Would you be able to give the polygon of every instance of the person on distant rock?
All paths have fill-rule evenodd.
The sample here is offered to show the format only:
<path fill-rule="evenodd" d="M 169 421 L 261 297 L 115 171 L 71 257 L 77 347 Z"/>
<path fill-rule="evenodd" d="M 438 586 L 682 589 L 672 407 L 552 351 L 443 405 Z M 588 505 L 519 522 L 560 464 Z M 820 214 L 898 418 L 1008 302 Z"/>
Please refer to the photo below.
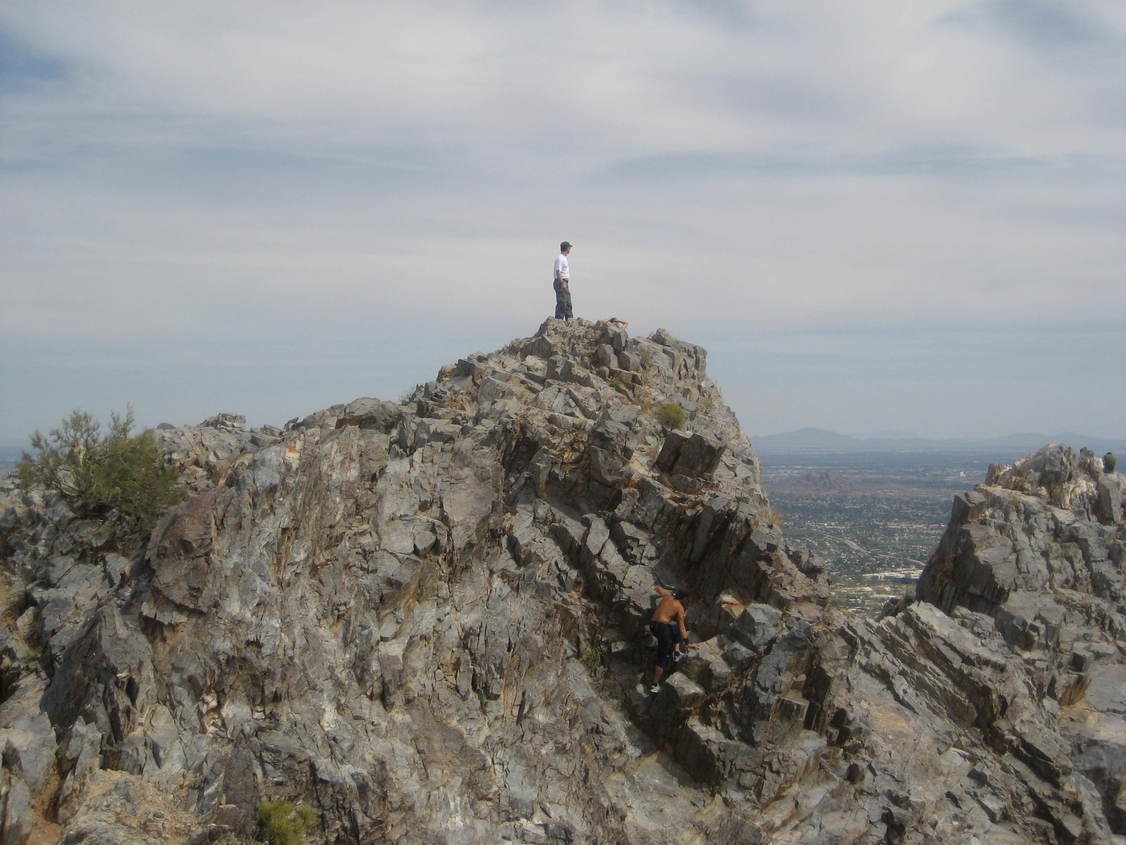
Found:
<path fill-rule="evenodd" d="M 660 692 L 660 682 L 674 659 L 679 660 L 683 655 L 682 647 L 699 648 L 698 644 L 688 644 L 685 620 L 685 609 L 683 603 L 687 596 L 683 590 L 670 591 L 657 584 L 654 590 L 662 597 L 651 618 L 650 629 L 657 641 L 657 652 L 653 683 L 649 691 L 654 694 Z"/>
<path fill-rule="evenodd" d="M 573 245 L 567 241 L 563 241 L 560 245 L 560 254 L 555 258 L 553 286 L 556 298 L 555 318 L 572 319 L 573 315 L 571 297 L 569 285 L 570 274 L 568 257 Z"/>

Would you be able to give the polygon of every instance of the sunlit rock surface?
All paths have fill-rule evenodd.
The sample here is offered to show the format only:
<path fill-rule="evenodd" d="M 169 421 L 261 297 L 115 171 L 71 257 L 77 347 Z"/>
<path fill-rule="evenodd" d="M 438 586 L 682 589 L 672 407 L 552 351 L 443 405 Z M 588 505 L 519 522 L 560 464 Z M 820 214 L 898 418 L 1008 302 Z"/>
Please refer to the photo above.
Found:
<path fill-rule="evenodd" d="M 912 604 L 902 603 L 873 625 L 833 610 L 821 563 L 787 545 L 760 485 L 758 460 L 705 369 L 706 352 L 660 331 L 640 339 L 604 323 L 548 321 L 535 336 L 453 363 L 399 404 L 364 397 L 273 429 L 249 430 L 237 415 L 221 414 L 196 427 L 159 429 L 158 438 L 192 492 L 132 555 L 114 546 L 113 523 L 76 519 L 54 495 L 5 485 L 0 524 L 4 607 L 0 663 L 1 825 L 6 843 L 54 832 L 67 843 L 252 842 L 261 799 L 302 801 L 319 811 L 311 842 L 1114 842 L 1125 833 L 1122 476 L 1101 473 L 1101 462 L 1053 446 L 1013 468 L 995 468 L 987 484 L 961 498 Z M 653 697 L 646 690 L 652 652 L 645 629 L 657 581 L 689 589 L 689 624 L 701 646 Z M 683 428 L 670 432 L 657 421 L 669 402 L 685 411 Z"/>

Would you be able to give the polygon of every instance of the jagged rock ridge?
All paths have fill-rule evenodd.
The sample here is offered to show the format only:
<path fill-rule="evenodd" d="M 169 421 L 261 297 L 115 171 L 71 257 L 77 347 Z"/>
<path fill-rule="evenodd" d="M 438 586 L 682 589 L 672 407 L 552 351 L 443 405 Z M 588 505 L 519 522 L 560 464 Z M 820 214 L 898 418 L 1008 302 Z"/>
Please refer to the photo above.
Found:
<path fill-rule="evenodd" d="M 660 332 L 636 339 L 604 323 L 549 321 L 534 336 L 451 365 L 400 404 L 360 398 L 274 430 L 249 431 L 229 415 L 159 434 L 195 494 L 158 524 L 147 546 L 131 558 L 109 551 L 113 526 L 75 519 L 50 495 L 10 493 L 2 524 L 6 583 L 0 725 L 4 746 L 4 833 L 16 843 L 35 825 L 55 824 L 66 842 L 249 841 L 261 798 L 301 799 L 319 809 L 318 838 L 328 842 L 646 842 L 1107 841 L 1122 832 L 1122 710 L 1112 679 L 1122 671 L 1122 483 L 1060 449 L 1046 451 L 1052 477 L 1002 470 L 960 507 L 920 586 L 920 599 L 871 626 L 833 610 L 819 562 L 785 543 L 760 486 L 758 461 L 705 369 L 705 351 Z M 703 646 L 652 700 L 637 683 L 648 658 L 644 626 L 657 580 L 691 588 L 690 621 Z M 1053 573 L 1065 563 L 1076 577 L 1013 580 L 996 537 L 1009 523 L 1010 495 L 1020 497 L 1022 531 Z M 665 431 L 654 411 L 671 401 L 687 410 L 684 430 Z M 1063 611 L 1022 599 L 1046 588 Z M 1062 621 L 1047 637 L 1044 613 Z"/>

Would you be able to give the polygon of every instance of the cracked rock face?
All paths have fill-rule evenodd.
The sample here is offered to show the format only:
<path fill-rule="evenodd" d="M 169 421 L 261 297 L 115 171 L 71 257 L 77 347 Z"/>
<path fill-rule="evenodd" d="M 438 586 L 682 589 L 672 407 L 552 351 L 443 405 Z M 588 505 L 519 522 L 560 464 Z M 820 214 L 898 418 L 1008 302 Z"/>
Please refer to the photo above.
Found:
<path fill-rule="evenodd" d="M 1123 833 L 1122 476 L 1094 474 L 1067 452 L 1033 456 L 1027 468 L 1002 468 L 956 503 L 949 530 L 919 586 L 919 600 L 870 625 L 833 610 L 820 564 L 785 542 L 761 487 L 758 461 L 706 370 L 706 352 L 660 331 L 640 339 L 604 323 L 548 321 L 535 336 L 451 364 L 399 404 L 364 397 L 273 429 L 249 431 L 235 414 L 157 434 L 193 494 L 159 523 L 142 549 L 115 549 L 99 524 L 77 518 L 51 494 L 5 487 L 0 522 L 4 607 L 0 675 L 1 823 L 5 841 L 24 842 L 38 827 L 68 842 L 250 842 L 262 799 L 302 801 L 319 812 L 311 841 L 336 842 L 1109 842 Z M 689 624 L 701 647 L 650 697 L 651 644 L 646 629 L 657 582 L 689 589 Z M 670 402 L 686 411 L 683 430 L 665 430 L 655 410 Z"/>

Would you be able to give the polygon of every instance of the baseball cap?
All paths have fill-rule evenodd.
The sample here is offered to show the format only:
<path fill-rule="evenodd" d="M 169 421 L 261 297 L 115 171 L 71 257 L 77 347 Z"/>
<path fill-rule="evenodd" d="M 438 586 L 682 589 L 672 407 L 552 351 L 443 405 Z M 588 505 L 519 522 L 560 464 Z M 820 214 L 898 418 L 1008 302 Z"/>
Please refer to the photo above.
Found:
<path fill-rule="evenodd" d="M 560 249 L 562 250 L 570 248 L 574 245 L 567 241 L 563 241 L 560 245 Z"/>

